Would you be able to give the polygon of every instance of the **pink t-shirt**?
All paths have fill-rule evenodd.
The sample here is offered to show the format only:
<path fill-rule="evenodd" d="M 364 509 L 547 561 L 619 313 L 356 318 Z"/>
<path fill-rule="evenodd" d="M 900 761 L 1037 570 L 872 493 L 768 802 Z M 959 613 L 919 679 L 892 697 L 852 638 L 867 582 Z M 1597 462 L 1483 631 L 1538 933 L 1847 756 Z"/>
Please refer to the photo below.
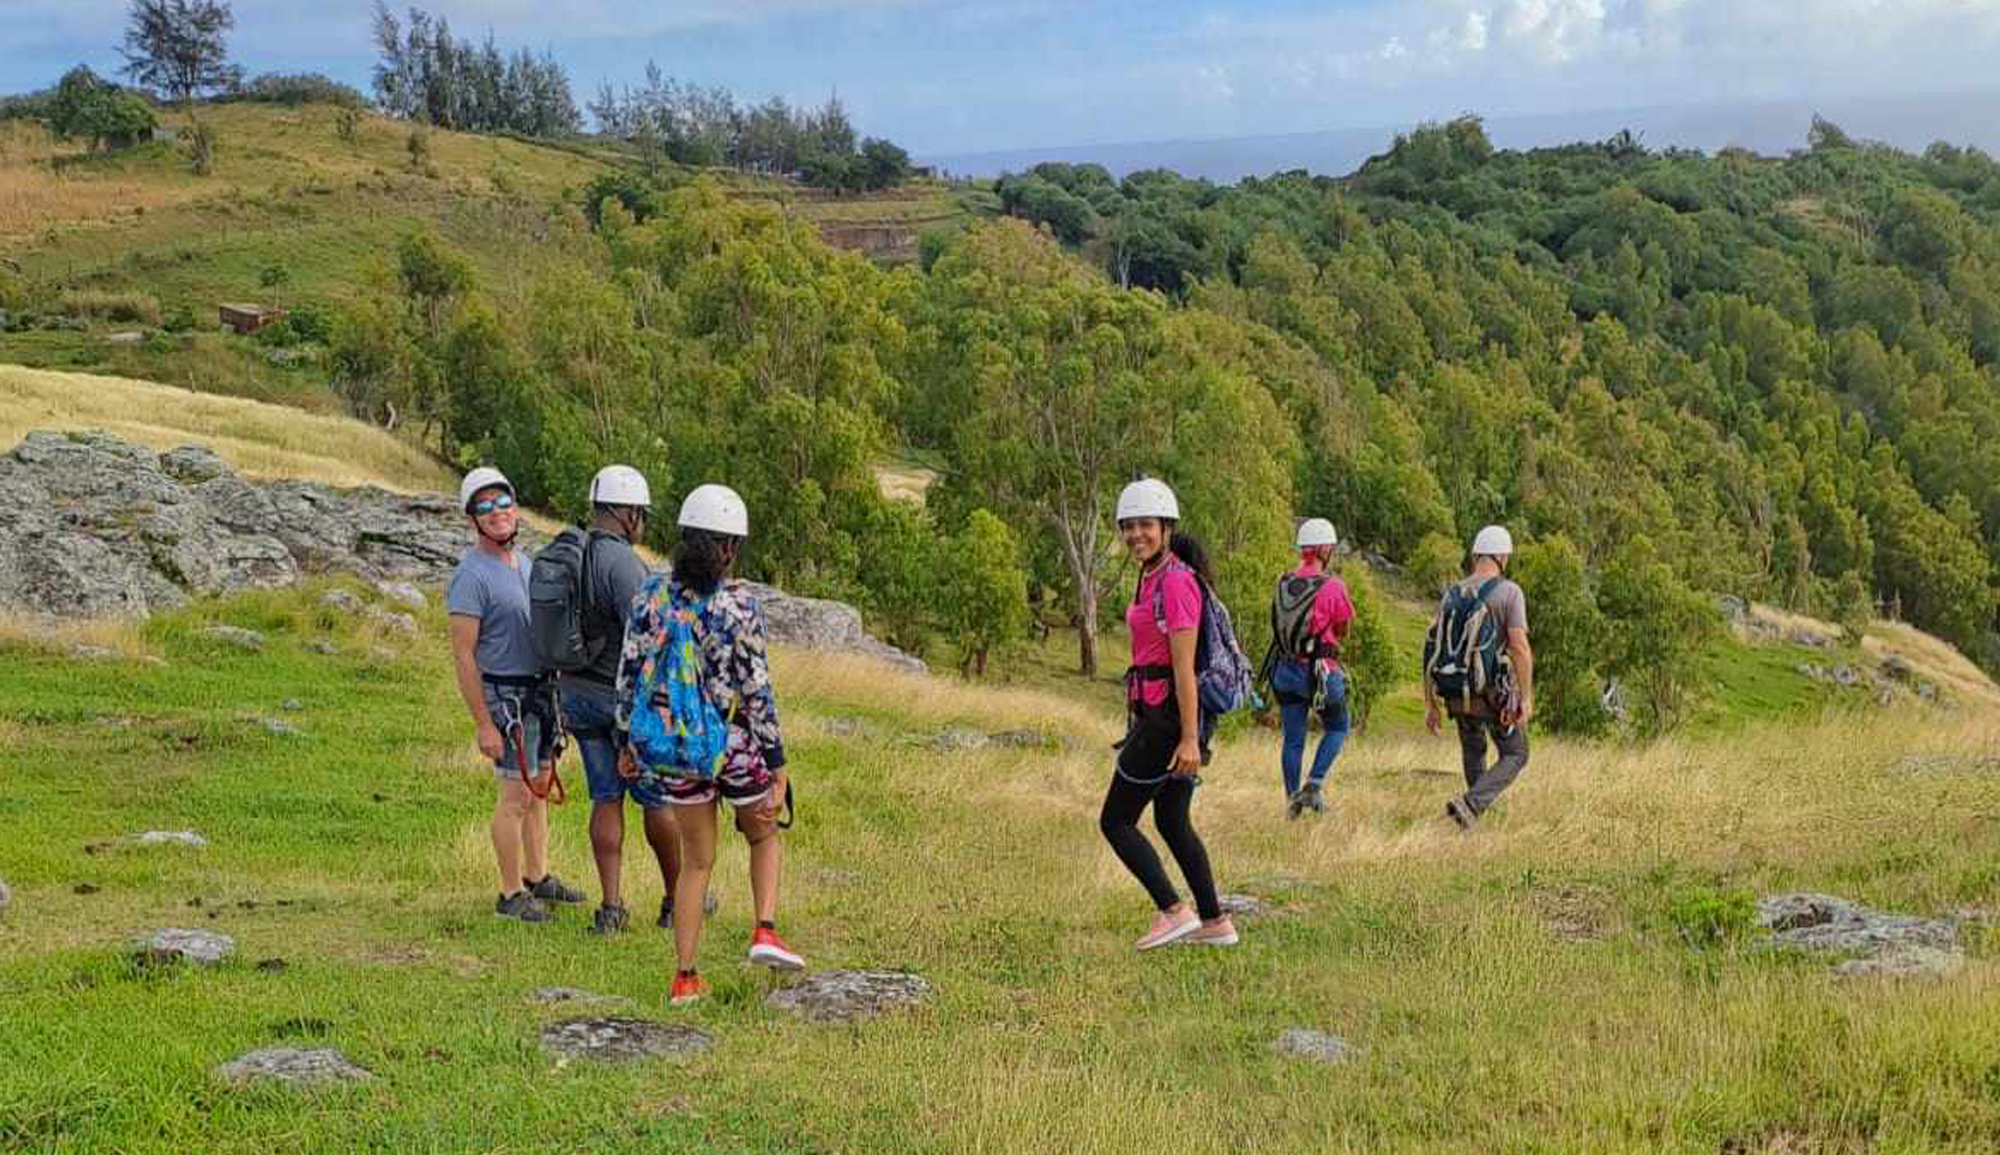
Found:
<path fill-rule="evenodd" d="M 1342 640 L 1353 619 L 1354 611 L 1347 589 L 1338 576 L 1330 575 L 1317 594 L 1308 622 L 1308 632 L 1314 637 L 1322 641 L 1330 651 Z M 1292 572 L 1299 577 L 1319 577 L 1324 572 L 1318 565 L 1303 565 Z M 1330 658 L 1324 660 L 1327 665 L 1337 667 L 1337 661 Z"/>
<path fill-rule="evenodd" d="M 1199 628 L 1202 600 L 1200 585 L 1192 570 L 1177 561 L 1171 561 L 1143 579 L 1127 612 L 1127 621 L 1132 644 L 1132 665 L 1137 666 L 1172 666 L 1169 638 L 1159 629 L 1154 616 L 1154 593 L 1164 585 L 1164 610 L 1168 632 Z M 1164 703 L 1171 689 L 1171 680 L 1141 682 L 1139 691 L 1143 705 L 1156 706 Z"/>

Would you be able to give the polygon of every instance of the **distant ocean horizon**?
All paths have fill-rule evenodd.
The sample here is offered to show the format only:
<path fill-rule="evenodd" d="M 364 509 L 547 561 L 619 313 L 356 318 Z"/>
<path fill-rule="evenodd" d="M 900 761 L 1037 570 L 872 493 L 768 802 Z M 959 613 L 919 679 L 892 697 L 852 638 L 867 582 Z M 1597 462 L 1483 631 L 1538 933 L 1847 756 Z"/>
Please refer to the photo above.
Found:
<path fill-rule="evenodd" d="M 1630 128 L 1648 149 L 1677 147 L 1712 152 L 1732 145 L 1770 156 L 1804 147 L 1813 115 L 1823 115 L 1855 139 L 1881 141 L 1915 153 L 1938 141 L 2000 153 L 2000 87 L 1990 91 L 1872 97 L 1612 109 L 1559 114 L 1485 117 L 1486 132 L 1497 148 L 1524 149 L 1606 139 Z M 1395 135 L 1416 126 L 1407 124 L 1272 135 L 1071 145 L 918 156 L 916 162 L 956 176 L 982 178 L 1023 171 L 1041 162 L 1097 163 L 1119 178 L 1142 169 L 1163 168 L 1224 184 L 1303 168 L 1317 175 L 1344 176 L 1392 145 Z M 1430 119 L 1447 120 L 1459 114 L 1453 111 Z"/>

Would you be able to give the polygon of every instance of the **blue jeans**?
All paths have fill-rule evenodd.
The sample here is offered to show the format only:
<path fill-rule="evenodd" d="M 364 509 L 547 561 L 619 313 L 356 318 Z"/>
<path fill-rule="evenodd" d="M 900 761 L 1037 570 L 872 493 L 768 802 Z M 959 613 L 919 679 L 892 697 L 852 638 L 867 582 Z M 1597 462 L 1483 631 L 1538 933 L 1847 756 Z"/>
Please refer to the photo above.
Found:
<path fill-rule="evenodd" d="M 561 703 L 565 723 L 576 742 L 584 767 L 589 796 L 594 803 L 619 803 L 627 794 L 645 810 L 664 808 L 668 802 L 663 786 L 655 779 L 643 775 L 628 781 L 616 772 L 619 747 L 614 709 L 612 702 L 587 693 L 563 693 Z"/>
<path fill-rule="evenodd" d="M 1281 766 L 1287 798 L 1300 791 L 1301 762 L 1308 731 L 1308 714 L 1313 709 L 1310 668 L 1302 663 L 1281 661 L 1271 680 L 1279 703 L 1283 731 Z M 1319 715 L 1325 728 L 1317 747 L 1307 785 L 1319 788 L 1324 782 L 1349 733 L 1346 678 L 1341 670 L 1330 667 L 1319 681 Z"/>

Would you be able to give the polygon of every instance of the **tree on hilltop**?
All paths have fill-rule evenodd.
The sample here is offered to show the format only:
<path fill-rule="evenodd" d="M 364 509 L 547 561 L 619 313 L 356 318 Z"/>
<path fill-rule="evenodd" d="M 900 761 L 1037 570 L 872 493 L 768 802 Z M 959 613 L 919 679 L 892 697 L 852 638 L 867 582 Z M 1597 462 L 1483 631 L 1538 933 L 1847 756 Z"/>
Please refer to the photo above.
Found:
<path fill-rule="evenodd" d="M 226 36 L 235 21 L 229 0 L 131 0 L 124 40 L 120 50 L 126 62 L 123 71 L 140 85 L 156 90 L 180 105 L 189 119 L 194 145 L 194 164 L 197 174 L 207 175 L 213 164 L 213 139 L 195 114 L 194 100 L 200 95 L 230 89 L 242 81 L 242 69 L 229 61 Z"/>

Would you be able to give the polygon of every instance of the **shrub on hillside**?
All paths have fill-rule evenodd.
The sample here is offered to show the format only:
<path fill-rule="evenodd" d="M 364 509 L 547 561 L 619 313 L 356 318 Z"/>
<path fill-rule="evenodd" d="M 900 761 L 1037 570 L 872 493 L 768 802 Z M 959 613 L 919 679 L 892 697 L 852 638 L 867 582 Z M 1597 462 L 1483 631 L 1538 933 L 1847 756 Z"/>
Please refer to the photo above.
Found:
<path fill-rule="evenodd" d="M 1426 598 L 1440 598 L 1444 590 L 1464 575 L 1465 551 L 1452 539 L 1441 533 L 1426 533 L 1406 560 L 1405 570 L 1420 596 Z"/>
<path fill-rule="evenodd" d="M 221 98 L 223 102 L 235 101 L 296 106 L 318 104 L 358 110 L 367 107 L 368 100 L 355 88 L 317 73 L 287 74 L 265 73 L 250 79 L 239 88 Z"/>
<path fill-rule="evenodd" d="M 116 292 L 93 290 L 72 290 L 62 294 L 61 307 L 71 317 L 119 322 L 130 322 L 156 326 L 162 322 L 162 312 L 158 298 L 152 295 L 134 292 Z"/>

